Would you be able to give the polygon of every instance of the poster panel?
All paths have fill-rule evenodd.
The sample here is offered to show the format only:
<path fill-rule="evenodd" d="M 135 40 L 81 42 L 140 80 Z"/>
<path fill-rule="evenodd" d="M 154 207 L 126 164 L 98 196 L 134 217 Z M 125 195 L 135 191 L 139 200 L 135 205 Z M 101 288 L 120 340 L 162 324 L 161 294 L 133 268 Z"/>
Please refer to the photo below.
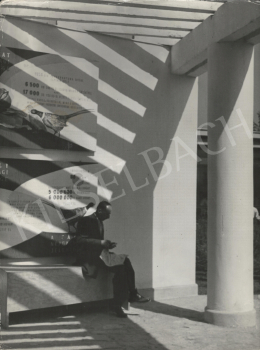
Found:
<path fill-rule="evenodd" d="M 74 165 L 76 163 L 54 162 L 10 159 L 0 160 L 0 259 L 9 258 L 23 258 L 67 255 L 67 244 L 75 232 L 78 219 L 86 213 L 86 204 L 97 202 L 97 189 L 96 164 L 86 164 Z"/>
<path fill-rule="evenodd" d="M 51 149 L 73 151 L 84 151 L 88 150 L 95 151 L 96 143 L 96 123 L 98 75 L 98 68 L 85 59 L 38 52 L 34 51 L 0 47 L 0 147 L 13 147 L 33 149 Z"/>

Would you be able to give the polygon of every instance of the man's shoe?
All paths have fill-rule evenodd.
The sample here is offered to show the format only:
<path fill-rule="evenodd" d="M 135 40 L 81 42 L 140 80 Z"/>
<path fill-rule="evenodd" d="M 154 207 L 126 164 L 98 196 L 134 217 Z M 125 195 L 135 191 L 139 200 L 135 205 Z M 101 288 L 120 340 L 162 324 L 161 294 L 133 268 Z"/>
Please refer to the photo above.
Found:
<path fill-rule="evenodd" d="M 130 294 L 129 301 L 130 302 L 137 302 L 142 303 L 151 301 L 150 300 L 150 299 L 143 296 L 138 293 L 138 291 L 134 292 L 136 293 Z"/>
<path fill-rule="evenodd" d="M 118 306 L 114 306 L 112 309 L 113 313 L 115 313 L 116 316 L 120 318 L 127 318 L 127 314 L 125 314 L 122 308 L 123 307 Z"/>

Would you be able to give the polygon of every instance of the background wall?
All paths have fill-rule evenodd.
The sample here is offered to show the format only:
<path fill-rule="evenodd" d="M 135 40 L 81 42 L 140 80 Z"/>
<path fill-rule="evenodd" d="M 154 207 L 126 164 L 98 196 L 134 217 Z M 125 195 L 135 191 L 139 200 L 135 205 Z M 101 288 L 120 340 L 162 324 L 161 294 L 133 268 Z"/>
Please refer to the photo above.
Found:
<path fill-rule="evenodd" d="M 169 50 L 167 48 L 138 44 L 125 40 L 103 36 L 59 29 L 53 26 L 13 19 L 3 23 L 4 36 L 2 45 L 84 58 L 88 56 L 88 61 L 99 69 L 98 91 L 97 136 L 97 146 L 95 154 L 75 154 L 75 161 L 94 161 L 98 163 L 99 197 L 112 200 L 113 212 L 110 220 L 105 222 L 106 238 L 119 242 L 115 252 L 124 252 L 130 255 L 136 274 L 138 287 L 144 289 L 153 288 L 166 293 L 174 293 L 175 286 L 181 286 L 182 295 L 196 293 L 195 277 L 196 183 L 196 157 L 197 97 L 197 81 L 191 78 L 173 76 L 170 72 Z M 73 153 L 61 153 L 60 160 L 73 160 Z M 21 152 L 9 151 L 5 150 L 5 154 L 21 157 Z M 49 157 L 58 158 L 56 151 L 47 153 Z"/>

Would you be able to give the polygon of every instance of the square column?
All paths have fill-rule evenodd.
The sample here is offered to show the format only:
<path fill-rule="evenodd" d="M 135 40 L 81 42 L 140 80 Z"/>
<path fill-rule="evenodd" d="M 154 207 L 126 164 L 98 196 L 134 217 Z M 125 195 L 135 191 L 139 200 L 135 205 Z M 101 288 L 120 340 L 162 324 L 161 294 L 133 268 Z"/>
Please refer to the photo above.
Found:
<path fill-rule="evenodd" d="M 208 49 L 208 174 L 208 300 L 205 315 L 206 321 L 221 326 L 255 326 L 255 313 L 253 301 L 253 81 L 253 45 L 238 43 L 220 43 L 212 44 Z"/>
<path fill-rule="evenodd" d="M 168 151 L 164 161 L 164 168 L 154 189 L 153 198 L 154 207 L 153 218 L 153 286 L 155 299 L 165 299 L 173 297 L 198 295 L 198 288 L 195 281 L 196 247 L 196 212 L 197 160 L 196 156 L 197 150 L 197 134 L 198 80 L 192 77 L 172 75 L 172 86 L 168 96 L 172 102 L 173 108 L 169 118 L 174 118 L 178 123 Z M 162 138 L 162 134 L 158 134 L 158 138 Z M 165 175 L 168 167 L 168 176 Z M 166 125 L 170 125 L 169 121 Z"/>

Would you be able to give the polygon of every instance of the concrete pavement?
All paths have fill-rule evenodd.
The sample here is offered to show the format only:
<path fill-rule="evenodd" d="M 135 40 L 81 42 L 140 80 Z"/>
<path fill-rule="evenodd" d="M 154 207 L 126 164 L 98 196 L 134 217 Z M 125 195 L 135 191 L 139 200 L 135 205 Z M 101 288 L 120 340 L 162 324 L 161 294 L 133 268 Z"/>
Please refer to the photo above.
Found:
<path fill-rule="evenodd" d="M 206 305 L 206 295 L 197 296 L 159 301 L 155 301 L 141 305 L 133 304 L 128 312 L 128 319 L 120 319 L 110 314 L 105 307 L 97 310 L 88 306 L 70 307 L 66 309 L 57 308 L 50 310 L 34 311 L 12 314 L 10 320 L 10 329 L 1 331 L 1 349 L 65 350 L 102 349 L 129 350 L 225 350 L 260 350 L 260 300 L 255 296 L 255 305 L 257 312 L 257 327 L 247 328 L 224 328 L 211 325 L 204 322 L 203 312 Z"/>

